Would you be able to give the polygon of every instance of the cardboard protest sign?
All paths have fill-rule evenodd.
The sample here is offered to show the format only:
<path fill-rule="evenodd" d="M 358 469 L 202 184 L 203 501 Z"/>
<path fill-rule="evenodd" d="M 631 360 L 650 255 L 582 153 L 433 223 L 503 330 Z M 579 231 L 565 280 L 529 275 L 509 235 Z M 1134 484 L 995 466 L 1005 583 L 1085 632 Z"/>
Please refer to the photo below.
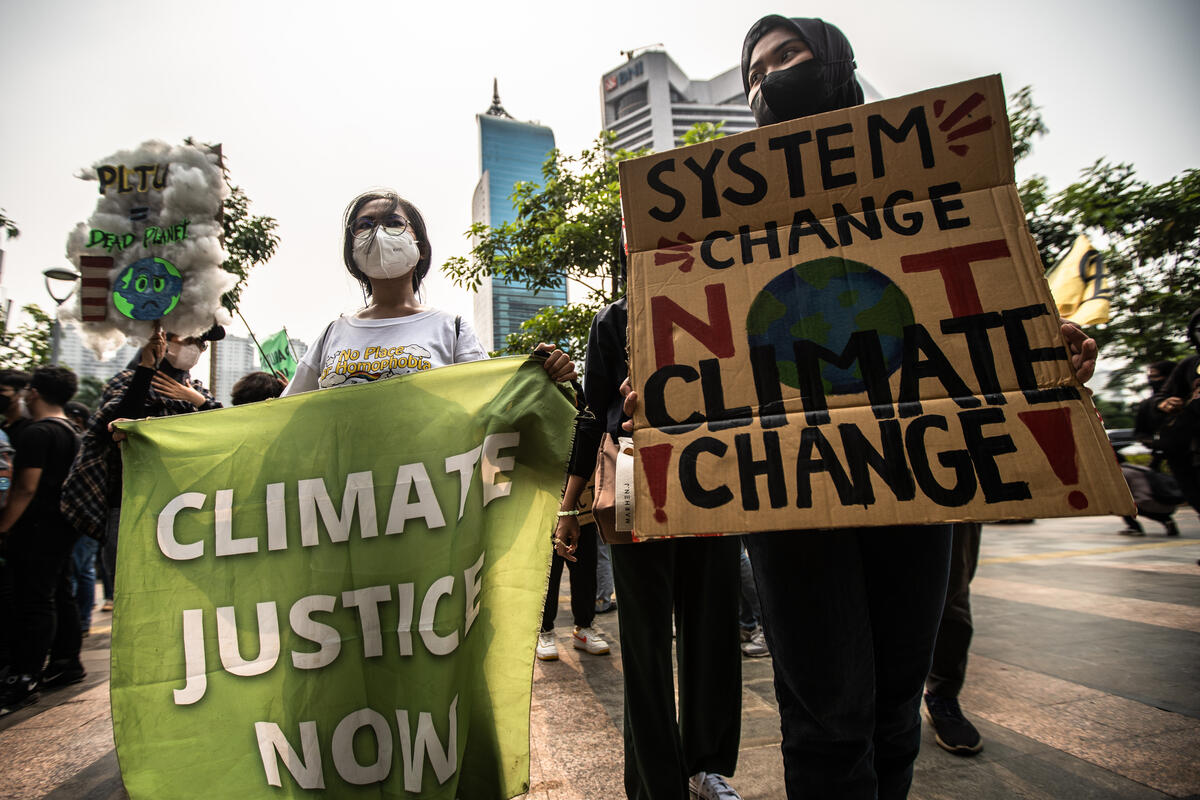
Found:
<path fill-rule="evenodd" d="M 574 409 L 534 361 L 507 357 L 233 408 L 124 424 L 124 478 L 111 675 L 114 733 L 125 786 L 132 798 L 286 797 L 510 798 L 528 790 L 531 672 Z"/>
<path fill-rule="evenodd" d="M 633 438 L 637 449 L 635 529 L 640 537 L 1085 514 L 1132 513 L 1133 505 L 1093 406 L 1073 377 L 1050 294 L 1014 188 L 1013 163 L 1001 82 L 994 76 L 878 103 L 811 117 L 620 163 L 622 200 L 629 245 L 630 367 L 641 400 Z"/>
<path fill-rule="evenodd" d="M 200 335 L 216 324 L 228 324 L 231 319 L 219 300 L 238 278 L 221 268 L 227 256 L 222 244 L 222 205 L 228 191 L 221 166 L 220 146 L 170 145 L 160 141 L 149 141 L 132 150 L 122 150 L 81 171 L 80 178 L 97 182 L 99 199 L 88 222 L 78 223 L 67 238 L 67 256 L 83 275 L 78 304 L 64 308 L 64 318 L 78 321 L 84 341 L 103 358 L 120 347 L 127 337 L 145 341 L 157 325 L 180 336 Z"/>

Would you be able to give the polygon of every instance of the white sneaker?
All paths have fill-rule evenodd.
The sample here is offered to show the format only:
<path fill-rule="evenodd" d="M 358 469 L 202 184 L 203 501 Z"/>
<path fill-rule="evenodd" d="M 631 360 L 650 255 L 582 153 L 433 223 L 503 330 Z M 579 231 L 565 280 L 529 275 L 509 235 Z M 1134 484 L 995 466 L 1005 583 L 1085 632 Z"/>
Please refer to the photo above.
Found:
<path fill-rule="evenodd" d="M 582 628 L 576 626 L 573 635 L 573 644 L 576 649 L 586 650 L 589 654 L 598 655 L 610 653 L 610 647 L 597 632 L 591 626 Z"/>
<path fill-rule="evenodd" d="M 535 651 L 537 659 L 547 661 L 554 660 L 558 660 L 559 657 L 553 631 L 544 631 L 539 633 L 537 646 Z"/>
<path fill-rule="evenodd" d="M 743 655 L 752 658 L 764 657 L 770 654 L 766 643 L 763 629 L 760 625 L 750 634 L 749 638 L 740 645 Z"/>
<path fill-rule="evenodd" d="M 723 777 L 715 773 L 700 772 L 690 778 L 689 783 L 690 799 L 695 800 L 741 800 L 741 796 L 729 786 Z"/>

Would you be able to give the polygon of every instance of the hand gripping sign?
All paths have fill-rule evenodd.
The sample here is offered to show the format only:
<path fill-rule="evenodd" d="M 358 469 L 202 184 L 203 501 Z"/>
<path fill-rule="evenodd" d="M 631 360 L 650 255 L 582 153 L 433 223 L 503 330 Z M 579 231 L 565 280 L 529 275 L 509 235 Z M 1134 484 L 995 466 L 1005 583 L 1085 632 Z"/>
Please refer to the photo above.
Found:
<path fill-rule="evenodd" d="M 632 382 L 642 399 L 635 421 L 635 527 L 638 537 L 1132 512 L 1133 506 L 1092 403 L 1073 375 L 1050 294 L 1017 197 L 1002 83 L 992 76 L 879 103 L 828 113 L 621 163 L 622 206 L 630 245 L 630 349 Z"/>
<path fill-rule="evenodd" d="M 181 336 L 199 335 L 216 324 L 227 324 L 230 320 L 219 299 L 237 280 L 220 267 L 227 256 L 221 243 L 221 209 L 227 190 L 220 163 L 220 149 L 149 141 L 132 150 L 117 152 L 82 171 L 80 178 L 97 181 L 99 197 L 95 210 L 86 223 L 78 223 L 67 238 L 67 255 L 83 276 L 77 307 L 64 309 L 64 316 L 78 320 L 85 340 L 100 355 L 114 352 L 127 338 L 146 339 L 160 325 Z"/>

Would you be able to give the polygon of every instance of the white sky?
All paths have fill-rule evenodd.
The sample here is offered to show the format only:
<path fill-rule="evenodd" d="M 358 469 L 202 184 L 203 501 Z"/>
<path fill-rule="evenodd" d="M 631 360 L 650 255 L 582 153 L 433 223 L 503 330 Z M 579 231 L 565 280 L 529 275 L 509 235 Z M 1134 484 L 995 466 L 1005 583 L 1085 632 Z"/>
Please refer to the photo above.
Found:
<path fill-rule="evenodd" d="M 310 342 L 331 318 L 361 305 L 361 296 L 340 262 L 340 218 L 347 201 L 367 186 L 392 185 L 420 207 L 429 225 L 436 269 L 427 281 L 426 302 L 470 315 L 470 297 L 435 273 L 442 259 L 466 252 L 472 190 L 479 178 L 477 114 L 488 108 L 494 75 L 509 113 L 553 127 L 559 148 L 577 153 L 601 128 L 599 76 L 624 61 L 618 51 L 659 42 L 687 74 L 703 80 L 736 64 L 745 30 L 762 15 L 775 12 L 820 16 L 842 27 L 854 46 L 860 71 L 887 97 L 999 72 L 1009 92 L 1031 83 L 1051 131 L 1019 171 L 1045 173 L 1059 189 L 1099 156 L 1133 163 L 1143 177 L 1158 182 L 1200 164 L 1198 101 L 1200 5 L 1196 0 L 947 2 L 810 2 L 789 7 L 759 0 L 659 4 L 542 2 L 250 2 L 0 0 L 0 205 L 21 229 L 21 237 L 4 245 L 3 289 L 16 308 L 31 301 L 50 308 L 40 272 L 64 264 L 67 231 L 93 212 L 97 185 L 73 178 L 78 168 L 147 139 L 221 141 L 233 180 L 249 193 L 253 212 L 277 217 L 281 244 L 273 261 L 252 273 L 241 309 L 258 334 L 267 335 L 286 324 L 292 334 Z"/>

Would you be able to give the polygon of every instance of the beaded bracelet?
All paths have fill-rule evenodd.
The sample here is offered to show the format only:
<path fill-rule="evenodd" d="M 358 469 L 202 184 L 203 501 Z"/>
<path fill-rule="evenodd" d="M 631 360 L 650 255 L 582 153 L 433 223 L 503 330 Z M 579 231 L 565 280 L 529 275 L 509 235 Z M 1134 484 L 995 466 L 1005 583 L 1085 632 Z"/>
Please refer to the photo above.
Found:
<path fill-rule="evenodd" d="M 581 513 L 579 509 L 573 509 L 571 510 L 561 510 L 557 511 L 557 516 L 560 517 L 573 516 L 577 516 Z"/>

